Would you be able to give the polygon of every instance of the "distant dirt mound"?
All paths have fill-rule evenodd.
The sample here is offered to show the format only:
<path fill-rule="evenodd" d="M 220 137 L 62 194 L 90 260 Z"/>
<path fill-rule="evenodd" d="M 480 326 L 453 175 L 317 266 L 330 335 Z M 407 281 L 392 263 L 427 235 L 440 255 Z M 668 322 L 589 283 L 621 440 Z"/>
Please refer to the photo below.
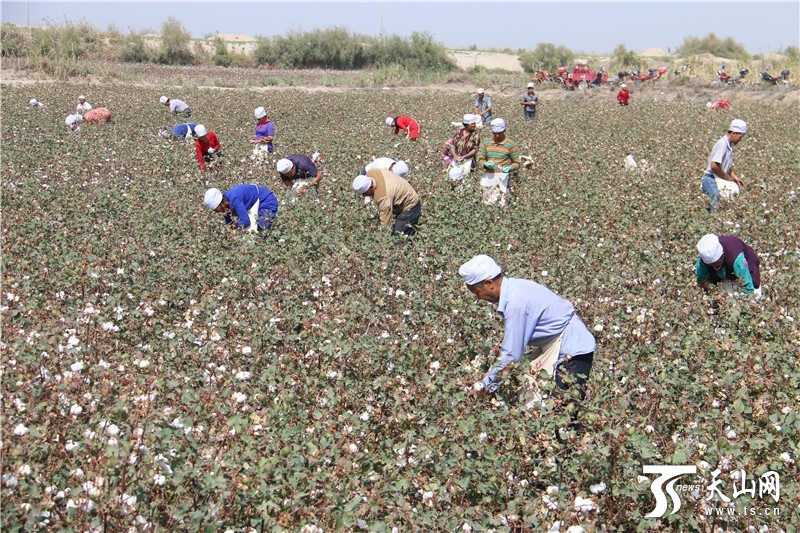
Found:
<path fill-rule="evenodd" d="M 524 72 L 517 55 L 498 53 L 494 53 L 471 51 L 452 51 L 448 54 L 456 63 L 458 67 L 465 70 L 469 70 L 475 67 L 480 67 L 492 70 L 504 70 L 510 72 Z"/>
<path fill-rule="evenodd" d="M 648 48 L 644 50 L 638 54 L 643 57 L 664 57 L 670 55 L 666 53 L 660 48 Z"/>

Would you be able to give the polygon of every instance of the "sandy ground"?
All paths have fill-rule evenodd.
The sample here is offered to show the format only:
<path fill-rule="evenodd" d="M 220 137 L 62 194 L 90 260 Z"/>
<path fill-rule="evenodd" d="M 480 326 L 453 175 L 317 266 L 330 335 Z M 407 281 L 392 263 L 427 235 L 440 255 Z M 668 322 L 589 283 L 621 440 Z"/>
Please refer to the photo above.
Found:
<path fill-rule="evenodd" d="M 488 69 L 499 69 L 511 72 L 522 72 L 524 71 L 519 62 L 518 56 L 509 54 L 471 51 L 452 51 L 448 53 L 460 69 L 468 70 L 477 67 L 482 67 Z"/>

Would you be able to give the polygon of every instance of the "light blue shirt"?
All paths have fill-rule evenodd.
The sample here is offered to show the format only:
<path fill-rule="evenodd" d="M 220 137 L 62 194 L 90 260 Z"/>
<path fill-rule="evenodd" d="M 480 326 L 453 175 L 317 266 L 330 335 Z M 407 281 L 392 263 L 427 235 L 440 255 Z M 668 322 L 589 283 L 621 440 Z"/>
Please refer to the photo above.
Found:
<path fill-rule="evenodd" d="M 722 178 L 722 176 L 716 176 L 711 169 L 712 162 L 718 163 L 723 170 L 729 175 L 733 164 L 733 147 L 730 145 L 727 134 L 716 142 L 709 157 L 706 173 Z"/>
<path fill-rule="evenodd" d="M 501 286 L 498 311 L 504 318 L 504 336 L 499 359 L 493 364 L 484 380 L 484 384 L 487 388 L 508 365 L 519 362 L 528 346 L 542 346 L 564 332 L 559 356 L 559 363 L 568 355 L 576 356 L 594 352 L 596 347 L 595 339 L 582 322 L 575 312 L 574 307 L 569 301 L 560 297 L 542 285 L 529 280 L 504 277 Z"/>

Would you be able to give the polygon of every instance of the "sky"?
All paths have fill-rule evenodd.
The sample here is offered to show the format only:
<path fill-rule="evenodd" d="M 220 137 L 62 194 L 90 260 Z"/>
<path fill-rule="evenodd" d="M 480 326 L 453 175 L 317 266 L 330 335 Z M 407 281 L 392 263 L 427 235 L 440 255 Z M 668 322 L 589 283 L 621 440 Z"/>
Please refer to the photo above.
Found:
<path fill-rule="evenodd" d="M 346 28 L 353 33 L 377 36 L 382 33 L 409 36 L 413 32 L 428 32 L 439 42 L 450 48 L 466 48 L 474 44 L 480 49 L 533 49 L 540 41 L 566 46 L 576 52 L 609 53 L 619 44 L 638 52 L 651 47 L 674 51 L 688 36 L 702 37 L 712 32 L 721 38 L 732 37 L 752 54 L 774 52 L 800 44 L 800 2 L 796 0 L 776 2 L 745 2 L 741 1 L 689 2 L 502 2 L 463 0 L 452 2 L 411 2 L 405 1 L 361 2 L 214 2 L 199 0 L 172 2 L 132 2 L 112 1 L 94 2 L 42 1 L 30 0 L 26 2 L 1 1 L 2 21 L 22 25 L 29 19 L 32 25 L 69 22 L 85 22 L 103 31 L 113 24 L 122 31 L 151 29 L 158 34 L 162 22 L 170 16 L 175 16 L 194 37 L 201 38 L 213 33 L 270 36 L 337 26 Z"/>

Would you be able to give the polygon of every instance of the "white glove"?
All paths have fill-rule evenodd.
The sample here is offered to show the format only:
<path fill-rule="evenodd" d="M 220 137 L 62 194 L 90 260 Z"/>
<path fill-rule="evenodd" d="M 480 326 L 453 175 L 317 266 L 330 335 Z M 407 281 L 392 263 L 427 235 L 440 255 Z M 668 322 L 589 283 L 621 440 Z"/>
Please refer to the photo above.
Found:
<path fill-rule="evenodd" d="M 215 149 L 211 148 L 209 148 L 208 151 L 209 154 L 213 154 L 215 153 Z"/>
<path fill-rule="evenodd" d="M 762 288 L 760 287 L 755 289 L 754 290 L 754 294 L 756 297 L 757 298 L 761 298 L 762 296 Z"/>

